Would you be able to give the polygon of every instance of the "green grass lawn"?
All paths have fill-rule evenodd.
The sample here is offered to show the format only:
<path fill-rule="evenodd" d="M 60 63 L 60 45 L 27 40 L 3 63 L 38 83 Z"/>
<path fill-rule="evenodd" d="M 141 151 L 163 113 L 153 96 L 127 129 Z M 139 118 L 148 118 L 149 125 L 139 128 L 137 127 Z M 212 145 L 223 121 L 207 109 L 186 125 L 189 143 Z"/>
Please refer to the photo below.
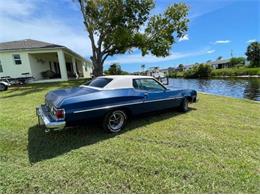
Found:
<path fill-rule="evenodd" d="M 97 125 L 88 125 L 49 134 L 45 134 L 41 128 L 37 127 L 37 119 L 35 115 L 35 107 L 43 102 L 45 93 L 50 90 L 79 84 L 82 80 L 66 83 L 28 85 L 18 88 L 11 88 L 7 91 L 0 94 L 0 193 L 31 193 L 35 192 L 85 193 L 89 192 L 96 193 L 129 193 L 133 192 L 142 193 L 260 193 L 260 104 L 253 101 L 199 94 L 200 102 L 191 105 L 191 111 L 184 114 L 172 111 L 142 118 L 135 119 L 130 122 L 122 133 L 116 135 L 103 133 L 102 129 Z"/>

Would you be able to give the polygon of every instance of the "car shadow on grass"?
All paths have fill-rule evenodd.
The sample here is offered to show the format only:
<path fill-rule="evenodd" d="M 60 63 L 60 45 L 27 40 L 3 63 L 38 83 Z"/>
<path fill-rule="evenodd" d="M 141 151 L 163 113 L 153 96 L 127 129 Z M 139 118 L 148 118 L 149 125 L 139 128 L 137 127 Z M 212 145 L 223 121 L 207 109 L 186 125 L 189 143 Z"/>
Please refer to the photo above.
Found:
<path fill-rule="evenodd" d="M 1 97 L 2 98 L 7 99 L 15 97 L 29 95 L 34 93 L 43 91 L 46 88 L 38 86 L 36 87 L 28 86 L 24 87 L 26 86 L 17 86 L 19 87 L 15 86 L 17 87 L 12 87 L 5 92 L 4 91 L 5 95 L 4 93 L 5 96 Z"/>
<path fill-rule="evenodd" d="M 30 163 L 33 164 L 45 160 L 53 158 L 68 152 L 72 150 L 77 149 L 81 147 L 91 145 L 104 140 L 109 139 L 124 133 L 128 131 L 134 130 L 140 127 L 160 121 L 165 120 L 178 115 L 183 114 L 175 111 L 168 111 L 157 112 L 155 117 L 155 113 L 148 114 L 137 117 L 132 118 L 129 122 L 125 129 L 119 133 L 115 134 L 107 133 L 103 131 L 100 125 L 101 121 L 97 121 L 96 123 L 92 123 L 87 125 L 82 125 L 74 127 L 67 128 L 61 131 L 57 131 L 48 133 L 45 133 L 43 128 L 36 125 L 33 126 L 28 129 L 28 155 Z M 190 108 L 190 111 L 195 110 L 195 108 Z"/>

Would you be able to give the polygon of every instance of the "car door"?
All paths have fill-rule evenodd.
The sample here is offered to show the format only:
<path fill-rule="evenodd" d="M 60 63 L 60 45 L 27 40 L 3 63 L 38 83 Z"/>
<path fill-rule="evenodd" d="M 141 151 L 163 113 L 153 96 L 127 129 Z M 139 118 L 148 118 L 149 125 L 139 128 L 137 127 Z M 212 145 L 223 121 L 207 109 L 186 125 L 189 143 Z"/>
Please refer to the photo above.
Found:
<path fill-rule="evenodd" d="M 139 78 L 133 80 L 133 85 L 136 90 L 141 91 L 144 93 L 144 103 L 142 107 L 144 112 L 145 111 L 153 111 L 166 109 L 175 106 L 172 106 L 172 100 L 175 98 L 171 98 L 173 94 L 166 88 L 157 81 L 155 79 L 149 78 Z"/>

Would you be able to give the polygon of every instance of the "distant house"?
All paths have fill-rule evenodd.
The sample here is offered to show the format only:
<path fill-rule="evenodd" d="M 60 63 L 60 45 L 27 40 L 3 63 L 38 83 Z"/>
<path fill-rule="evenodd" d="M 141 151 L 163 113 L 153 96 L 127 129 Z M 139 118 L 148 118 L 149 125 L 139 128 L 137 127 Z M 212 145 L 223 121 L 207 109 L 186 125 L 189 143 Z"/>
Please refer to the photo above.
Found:
<path fill-rule="evenodd" d="M 232 66 L 230 62 L 230 59 L 220 59 L 222 60 L 211 61 L 206 64 L 208 64 L 212 66 L 213 68 L 217 69 L 228 68 Z"/>
<path fill-rule="evenodd" d="M 43 82 L 62 81 L 66 81 L 71 79 L 80 78 L 89 78 L 92 71 L 91 63 L 81 56 L 75 52 L 64 46 L 30 39 L 24 40 L 0 43 L 0 77 L 9 77 L 14 78 L 29 77 L 33 77 L 33 82 Z"/>
<path fill-rule="evenodd" d="M 168 69 L 161 69 L 158 67 L 150 67 L 145 73 L 145 75 L 150 76 L 152 76 L 156 78 L 160 78 L 161 76 L 161 78 L 165 77 L 168 73 Z"/>
<path fill-rule="evenodd" d="M 198 64 L 194 64 L 190 65 L 184 65 L 184 70 L 188 70 L 192 68 L 192 67 L 197 65 Z"/>
<path fill-rule="evenodd" d="M 159 67 L 151 67 L 146 71 L 146 75 L 149 76 L 153 76 L 155 74 L 159 74 Z"/>
<path fill-rule="evenodd" d="M 162 75 L 166 76 L 170 74 L 170 73 L 174 71 L 178 71 L 178 68 L 171 67 L 167 67 L 169 68 L 159 69 L 159 70 Z"/>
<path fill-rule="evenodd" d="M 214 68 L 217 69 L 228 68 L 232 67 L 231 62 L 230 64 L 230 59 L 219 59 L 221 60 L 212 61 L 208 61 L 204 64 L 208 64 L 210 65 Z M 195 63 L 197 64 L 186 65 L 184 66 L 184 70 L 186 70 L 190 69 L 194 66 L 198 65 L 200 63 Z"/>

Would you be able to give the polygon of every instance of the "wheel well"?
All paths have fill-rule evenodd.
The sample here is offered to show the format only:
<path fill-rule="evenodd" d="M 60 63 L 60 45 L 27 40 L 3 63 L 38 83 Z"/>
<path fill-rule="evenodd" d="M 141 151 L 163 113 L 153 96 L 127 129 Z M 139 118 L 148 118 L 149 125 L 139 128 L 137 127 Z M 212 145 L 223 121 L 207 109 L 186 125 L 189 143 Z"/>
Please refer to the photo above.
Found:
<path fill-rule="evenodd" d="M 126 112 L 128 118 L 132 116 L 132 113 L 130 109 L 126 107 L 120 107 L 114 110 L 121 110 Z"/>
<path fill-rule="evenodd" d="M 192 102 L 193 101 L 191 96 L 186 96 L 185 98 L 190 102 Z"/>
<path fill-rule="evenodd" d="M 121 110 L 125 112 L 128 118 L 130 118 L 132 115 L 132 113 L 130 109 L 126 107 L 116 107 L 118 108 L 110 109 L 108 111 L 107 110 L 103 116 L 103 117 L 107 116 L 105 115 L 113 111 L 117 110 Z"/>

